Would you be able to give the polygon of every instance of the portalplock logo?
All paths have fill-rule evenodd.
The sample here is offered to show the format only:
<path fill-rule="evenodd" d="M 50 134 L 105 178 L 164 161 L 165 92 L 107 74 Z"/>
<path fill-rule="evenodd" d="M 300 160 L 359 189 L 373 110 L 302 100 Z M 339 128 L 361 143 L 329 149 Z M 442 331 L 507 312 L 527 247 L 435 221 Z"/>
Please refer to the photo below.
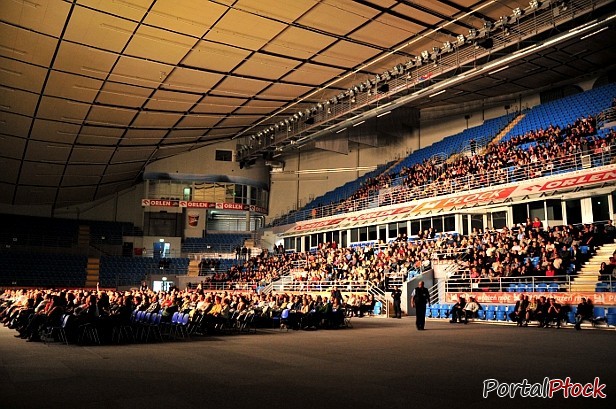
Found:
<path fill-rule="evenodd" d="M 571 381 L 570 376 L 563 379 L 550 379 L 546 377 L 542 383 L 530 383 L 525 379 L 518 383 L 512 383 L 500 382 L 495 379 L 486 379 L 483 383 L 483 397 L 486 398 L 492 393 L 501 398 L 507 397 L 510 398 L 522 397 L 541 398 L 552 398 L 558 396 L 565 398 L 599 398 L 603 399 L 607 397 L 606 393 L 602 390 L 607 386 L 601 383 L 599 377 L 595 377 L 594 381 L 584 384 Z"/>

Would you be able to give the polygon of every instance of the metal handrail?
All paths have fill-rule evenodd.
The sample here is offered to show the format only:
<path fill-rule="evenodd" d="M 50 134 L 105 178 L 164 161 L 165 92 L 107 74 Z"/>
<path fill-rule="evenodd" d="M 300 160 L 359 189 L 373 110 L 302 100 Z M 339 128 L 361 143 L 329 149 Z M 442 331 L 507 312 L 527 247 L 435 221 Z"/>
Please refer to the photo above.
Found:
<path fill-rule="evenodd" d="M 487 286 L 491 291 L 508 292 L 511 284 L 526 284 L 527 290 L 522 292 L 538 292 L 537 287 L 544 284 L 547 286 L 546 292 L 553 292 L 554 290 L 570 292 L 575 281 L 575 278 L 579 276 L 574 274 L 572 275 L 563 275 L 550 277 L 542 276 L 514 277 L 500 277 L 496 278 L 491 282 L 486 282 L 485 279 L 462 278 L 448 279 L 445 283 L 447 292 L 485 292 L 484 290 Z M 606 290 L 610 292 L 616 282 L 616 279 L 610 275 L 601 275 L 597 274 L 598 279 L 597 283 L 606 283 Z M 552 290 L 549 289 L 552 284 Z"/>

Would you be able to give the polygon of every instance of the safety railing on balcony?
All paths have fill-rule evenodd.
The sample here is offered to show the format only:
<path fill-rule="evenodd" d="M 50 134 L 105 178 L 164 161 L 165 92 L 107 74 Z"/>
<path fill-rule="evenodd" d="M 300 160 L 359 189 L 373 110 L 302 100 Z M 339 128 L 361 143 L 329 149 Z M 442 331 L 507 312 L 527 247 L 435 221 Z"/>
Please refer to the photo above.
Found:
<path fill-rule="evenodd" d="M 465 174 L 421 185 L 413 185 L 411 180 L 401 177 L 395 179 L 389 184 L 394 187 L 383 188 L 374 192 L 367 197 L 356 200 L 347 200 L 314 209 L 299 210 L 279 218 L 272 222 L 273 225 L 284 225 L 306 220 L 325 217 L 372 208 L 384 206 L 409 202 L 420 199 L 462 192 L 515 182 L 519 182 L 547 176 L 600 167 L 611 163 L 616 151 L 616 144 L 612 144 L 598 152 L 590 152 L 586 153 L 579 151 L 551 160 L 544 160 L 524 165 L 512 164 L 484 174 Z"/>

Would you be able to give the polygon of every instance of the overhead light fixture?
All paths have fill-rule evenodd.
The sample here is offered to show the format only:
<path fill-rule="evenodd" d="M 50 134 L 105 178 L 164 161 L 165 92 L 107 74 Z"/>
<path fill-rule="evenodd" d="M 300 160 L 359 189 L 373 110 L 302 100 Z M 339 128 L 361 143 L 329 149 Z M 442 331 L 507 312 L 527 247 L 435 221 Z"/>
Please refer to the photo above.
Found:
<path fill-rule="evenodd" d="M 353 124 L 353 127 L 359 126 L 360 125 L 366 122 L 367 121 L 363 120 L 357 123 Z"/>
<path fill-rule="evenodd" d="M 541 3 L 537 0 L 532 0 L 529 2 L 529 6 L 531 10 L 535 10 L 539 8 L 541 5 Z"/>
<path fill-rule="evenodd" d="M 464 35 L 461 34 L 456 37 L 457 41 L 457 45 L 460 46 L 465 44 L 466 40 Z"/>
<path fill-rule="evenodd" d="M 341 129 L 337 131 L 336 130 L 336 134 L 340 133 L 346 130 L 347 128 L 346 127 Z"/>
<path fill-rule="evenodd" d="M 442 52 L 447 53 L 452 51 L 453 49 L 453 48 L 452 44 L 448 41 L 444 43 L 443 42 Z"/>
<path fill-rule="evenodd" d="M 391 113 L 391 111 L 387 111 L 382 113 L 381 113 L 376 116 L 378 118 L 379 118 L 383 116 L 387 115 Z"/>
<path fill-rule="evenodd" d="M 488 73 L 488 75 L 492 75 L 501 71 L 505 70 L 509 68 L 508 64 L 507 66 L 502 67 Z"/>
<path fill-rule="evenodd" d="M 430 55 L 430 53 L 426 50 L 425 50 L 421 52 L 421 57 L 423 61 L 427 61 L 429 59 Z"/>
<path fill-rule="evenodd" d="M 467 38 L 468 40 L 472 40 L 476 38 L 478 34 L 478 31 L 476 29 L 472 28 L 471 30 L 470 28 L 468 34 Z"/>
<path fill-rule="evenodd" d="M 593 36 L 603 31 L 608 29 L 610 27 L 606 26 L 592 33 L 590 33 L 586 35 L 581 37 L 580 40 L 583 40 Z"/>
<path fill-rule="evenodd" d="M 446 92 L 446 90 L 443 90 L 439 91 L 433 94 L 429 95 L 429 98 L 433 98 L 433 97 L 437 96 Z"/>
<path fill-rule="evenodd" d="M 518 7 L 513 10 L 513 16 L 515 16 L 517 18 L 521 17 L 524 13 L 524 10 L 519 7 Z"/>

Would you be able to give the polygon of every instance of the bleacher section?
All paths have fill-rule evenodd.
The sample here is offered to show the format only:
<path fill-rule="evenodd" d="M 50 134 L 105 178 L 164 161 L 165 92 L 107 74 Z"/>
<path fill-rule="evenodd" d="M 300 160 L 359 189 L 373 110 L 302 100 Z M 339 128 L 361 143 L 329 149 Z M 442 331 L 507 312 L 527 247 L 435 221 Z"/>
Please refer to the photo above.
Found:
<path fill-rule="evenodd" d="M 161 271 L 159 258 L 142 257 L 102 256 L 100 264 L 100 286 L 105 287 L 128 286 L 138 286 L 149 274 L 156 274 L 167 273 L 173 275 L 186 275 L 188 272 L 189 258 L 167 258 L 168 266 Z"/>
<path fill-rule="evenodd" d="M 0 221 L 2 228 L 0 234 L 0 244 L 5 248 L 19 246 L 50 247 L 63 247 L 68 248 L 77 244 L 78 232 L 78 222 L 73 220 L 55 219 L 51 218 L 1 214 Z"/>
<path fill-rule="evenodd" d="M 590 115 L 594 116 L 606 109 L 610 107 L 613 99 L 616 94 L 616 84 L 610 84 L 605 86 L 536 106 L 531 109 L 527 112 L 525 117 L 504 136 L 503 141 L 507 141 L 515 136 L 522 135 L 528 132 L 540 129 L 546 129 L 551 125 L 563 128 L 567 125 L 574 123 L 576 119 Z M 602 135 L 608 134 L 605 131 Z"/>
<path fill-rule="evenodd" d="M 431 145 L 416 151 L 395 165 L 391 162 L 361 177 L 331 191 L 315 199 L 298 211 L 289 214 L 276 221 L 272 224 L 286 224 L 306 220 L 314 216 L 313 209 L 341 202 L 354 194 L 369 180 L 383 174 L 396 175 L 404 168 L 420 163 L 437 155 L 446 158 L 462 152 L 468 148 L 471 140 L 487 142 L 500 133 L 515 116 L 511 114 L 484 121 L 483 125 L 467 129 L 457 134 L 445 138 Z M 394 179 L 393 187 L 403 179 Z M 317 212 L 316 217 L 321 216 Z M 375 202 L 374 207 L 379 205 Z"/>
<path fill-rule="evenodd" d="M 33 286 L 42 287 L 83 287 L 86 279 L 87 256 L 59 254 L 38 254 L 26 253 L 4 252 L 0 254 L 0 285 L 27 287 Z"/>
<path fill-rule="evenodd" d="M 124 236 L 139 236 L 144 234 L 131 223 L 125 222 L 95 221 L 67 219 L 1 214 L 0 221 L 3 228 L 0 234 L 0 244 L 4 248 L 19 246 L 44 247 L 60 247 L 69 248 L 78 245 L 79 226 L 89 226 L 90 244 L 122 245 Z"/>
<path fill-rule="evenodd" d="M 363 175 L 357 179 L 346 183 L 344 185 L 322 195 L 309 202 L 304 208 L 304 210 L 308 210 L 333 203 L 336 203 L 347 198 L 351 195 L 368 179 L 376 177 L 385 171 L 393 162 L 380 166 L 376 169 Z"/>
<path fill-rule="evenodd" d="M 81 224 L 87 224 L 90 228 L 90 239 L 91 243 L 118 245 L 122 245 L 124 236 L 129 236 L 142 235 L 139 229 L 136 229 L 132 223 L 124 222 L 91 221 L 90 221 L 85 222 L 81 222 Z"/>
<path fill-rule="evenodd" d="M 206 237 L 200 238 L 189 237 L 185 239 L 182 245 L 182 253 L 197 253 L 220 252 L 234 252 L 237 246 L 243 246 L 246 239 L 250 238 L 250 235 L 245 234 L 225 233 L 208 233 Z"/>
<path fill-rule="evenodd" d="M 467 129 L 457 134 L 449 136 L 431 145 L 414 152 L 392 169 L 390 173 L 398 173 L 405 167 L 410 167 L 414 165 L 419 164 L 436 155 L 442 155 L 446 157 L 462 152 L 468 147 L 472 138 L 476 141 L 483 140 L 492 140 L 502 130 L 506 127 L 509 122 L 513 119 L 513 115 L 505 115 L 497 118 L 487 120 L 481 125 Z"/>

